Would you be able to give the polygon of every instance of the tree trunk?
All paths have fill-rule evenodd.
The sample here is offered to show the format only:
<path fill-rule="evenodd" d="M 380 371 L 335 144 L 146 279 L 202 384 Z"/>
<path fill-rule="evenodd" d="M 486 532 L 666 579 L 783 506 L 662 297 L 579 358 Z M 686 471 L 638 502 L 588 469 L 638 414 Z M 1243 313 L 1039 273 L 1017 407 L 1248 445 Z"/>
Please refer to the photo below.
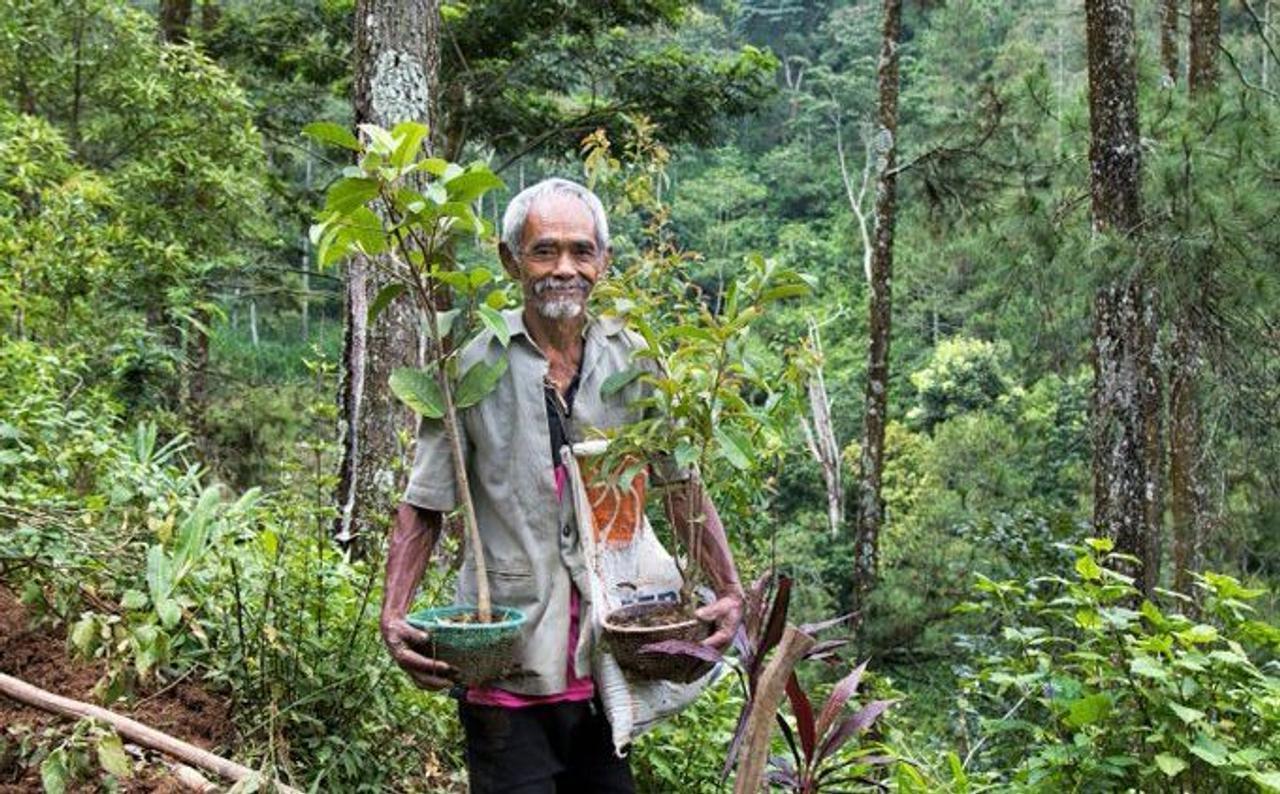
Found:
<path fill-rule="evenodd" d="M 414 415 L 393 396 L 387 382 L 395 367 L 421 365 L 418 315 L 405 295 L 392 302 L 370 327 L 367 321 L 368 306 L 387 280 L 357 256 L 348 263 L 343 364 L 339 400 L 343 457 L 339 474 L 337 539 L 346 544 L 387 518 L 404 454 L 399 440 L 402 430 L 413 436 Z M 438 36 L 438 0 L 358 0 L 356 9 L 354 113 L 356 124 L 371 123 L 389 128 L 406 119 L 429 123 L 439 63 Z"/>
<path fill-rule="evenodd" d="M 1218 52 L 1220 32 L 1219 0 L 1190 0 L 1189 30 L 1188 85 L 1193 96 L 1212 90 L 1216 84 L 1218 73 Z"/>
<path fill-rule="evenodd" d="M 308 224 L 304 223 L 300 233 L 302 290 L 300 305 L 301 336 L 304 341 L 309 341 L 310 335 L 311 245 L 308 230 Z M 305 163 L 304 187 L 307 195 L 311 194 L 313 174 L 313 161 L 311 152 L 308 147 Z"/>
<path fill-rule="evenodd" d="M 1169 87 L 1176 86 L 1179 66 L 1178 51 L 1178 0 L 1161 0 L 1160 11 L 1160 25 L 1161 29 L 1160 44 L 1160 51 L 1164 86 Z"/>
<path fill-rule="evenodd" d="M 159 32 L 161 41 L 168 43 L 182 43 L 187 41 L 190 19 L 192 11 L 192 0 L 161 0 L 159 8 Z"/>
<path fill-rule="evenodd" d="M 213 31 L 216 27 L 221 17 L 222 10 L 214 0 L 203 0 L 201 7 L 201 30 L 206 33 Z"/>
<path fill-rule="evenodd" d="M 1213 261 L 1197 260 L 1196 285 L 1182 300 L 1174 324 L 1173 352 L 1170 381 L 1170 477 L 1174 564 L 1174 590 L 1193 596 L 1191 573 L 1199 569 L 1206 524 L 1206 494 L 1201 445 L 1203 437 L 1199 385 L 1202 357 L 1202 317 L 1209 300 Z M 1216 0 L 1192 0 L 1189 30 L 1189 73 L 1188 86 L 1193 98 L 1201 98 L 1215 91 L 1218 74 L 1219 4 Z"/>
<path fill-rule="evenodd" d="M 1170 476 L 1173 541 L 1174 590 L 1192 596 L 1191 572 L 1199 569 L 1204 535 L 1206 498 L 1201 460 L 1201 414 L 1198 385 L 1201 357 L 1199 328 L 1192 312 L 1184 306 L 1174 328 L 1172 371 L 1170 389 Z"/>
<path fill-rule="evenodd" d="M 187 414 L 197 426 L 201 424 L 208 402 L 209 332 L 209 327 L 212 322 L 212 316 L 207 308 L 199 307 L 194 312 L 194 322 L 188 340 L 187 361 L 189 373 L 187 397 Z"/>
<path fill-rule="evenodd" d="M 1135 556 L 1140 562 L 1131 571 L 1144 591 L 1150 592 L 1158 572 L 1160 485 L 1158 461 L 1161 423 L 1159 377 L 1155 364 L 1156 322 L 1153 292 L 1141 267 L 1119 276 L 1096 292 L 1092 351 L 1094 370 L 1092 417 L 1095 533 L 1114 539 L 1117 551 Z M 1127 0 L 1085 0 L 1091 137 L 1090 153 L 1093 226 L 1096 233 L 1133 237 L 1139 224 L 1140 158 L 1138 126 L 1133 8 Z"/>
<path fill-rule="evenodd" d="M 867 595 L 874 586 L 878 572 L 878 544 L 884 513 L 882 491 L 889 363 L 893 250 L 896 198 L 896 166 L 899 77 L 899 43 L 901 27 L 901 0 L 885 0 L 881 51 L 878 68 L 879 107 L 874 149 L 876 157 L 875 235 L 872 254 L 869 305 L 869 345 L 856 533 L 854 540 L 854 608 L 862 615 Z"/>

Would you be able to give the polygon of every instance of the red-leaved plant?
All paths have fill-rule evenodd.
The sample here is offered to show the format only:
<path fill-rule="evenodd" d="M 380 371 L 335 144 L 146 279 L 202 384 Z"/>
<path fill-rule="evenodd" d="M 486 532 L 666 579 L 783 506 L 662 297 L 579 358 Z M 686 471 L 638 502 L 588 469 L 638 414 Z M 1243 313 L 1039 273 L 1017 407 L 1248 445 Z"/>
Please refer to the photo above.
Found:
<path fill-rule="evenodd" d="M 875 784 L 864 777 L 870 769 L 894 761 L 891 756 L 852 753 L 840 756 L 839 751 L 855 737 L 870 728 L 894 701 L 874 699 L 849 715 L 844 708 L 856 694 L 867 665 L 864 661 L 836 684 L 815 716 L 812 699 L 801 685 L 793 669 L 789 674 L 785 690 L 795 722 L 794 730 L 781 711 L 775 717 L 791 755 L 770 757 L 769 782 L 790 791 L 812 794 L 854 781 Z M 754 582 L 748 590 L 744 621 L 733 641 L 742 665 L 736 669 L 747 694 L 721 775 L 726 779 L 739 759 L 746 728 L 768 654 L 779 644 L 785 630 L 792 583 L 790 577 L 769 573 Z M 675 640 L 646 645 L 645 652 L 690 655 L 708 661 L 721 661 L 721 655 L 713 649 L 691 642 Z M 850 641 L 846 638 L 817 641 L 801 658 L 839 664 L 838 650 Z M 811 636 L 849 621 L 852 614 L 799 626 L 800 631 Z"/>

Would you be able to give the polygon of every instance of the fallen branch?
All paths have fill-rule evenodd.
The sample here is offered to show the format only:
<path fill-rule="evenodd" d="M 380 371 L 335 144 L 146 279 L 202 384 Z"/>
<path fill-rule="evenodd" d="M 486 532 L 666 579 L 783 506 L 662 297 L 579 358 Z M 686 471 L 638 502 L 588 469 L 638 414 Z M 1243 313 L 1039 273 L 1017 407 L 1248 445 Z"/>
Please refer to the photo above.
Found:
<path fill-rule="evenodd" d="M 260 776 L 258 772 L 101 707 L 57 695 L 0 672 L 0 692 L 21 703 L 53 713 L 78 718 L 91 718 L 107 724 L 123 737 L 145 747 L 158 751 L 236 782 Z M 275 790 L 287 794 L 303 794 L 297 789 L 275 781 Z"/>
<path fill-rule="evenodd" d="M 751 707 L 744 735 L 743 750 L 734 789 L 735 794 L 756 794 L 761 790 L 768 754 L 770 737 L 778 709 L 785 693 L 786 682 L 798 662 L 815 643 L 815 639 L 789 624 L 774 654 L 762 673 Z"/>

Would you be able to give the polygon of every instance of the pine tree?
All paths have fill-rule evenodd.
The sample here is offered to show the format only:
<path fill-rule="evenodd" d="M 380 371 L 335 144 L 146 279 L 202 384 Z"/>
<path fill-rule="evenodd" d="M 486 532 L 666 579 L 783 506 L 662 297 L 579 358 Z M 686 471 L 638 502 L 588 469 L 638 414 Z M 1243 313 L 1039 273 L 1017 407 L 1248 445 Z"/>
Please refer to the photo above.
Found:
<path fill-rule="evenodd" d="M 1136 571 L 1143 591 L 1150 593 L 1158 573 L 1160 492 L 1161 396 L 1156 360 L 1157 320 L 1154 293 L 1144 267 L 1122 268 L 1095 294 L 1092 354 L 1094 367 L 1092 416 L 1095 532 L 1113 538 L 1117 550 L 1137 557 Z M 1130 0 L 1086 0 L 1086 21 L 1091 139 L 1090 152 L 1092 213 L 1095 236 L 1109 236 L 1120 243 L 1103 248 L 1115 256 L 1130 257 L 1140 221 L 1140 152 L 1137 95 L 1134 16 Z"/>

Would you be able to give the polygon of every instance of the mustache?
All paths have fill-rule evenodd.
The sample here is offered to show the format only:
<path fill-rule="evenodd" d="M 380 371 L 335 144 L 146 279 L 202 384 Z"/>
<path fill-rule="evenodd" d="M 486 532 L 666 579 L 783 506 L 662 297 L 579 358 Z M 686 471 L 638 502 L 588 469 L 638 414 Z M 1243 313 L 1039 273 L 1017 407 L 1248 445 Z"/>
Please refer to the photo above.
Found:
<path fill-rule="evenodd" d="M 535 296 L 541 296 L 546 290 L 559 291 L 565 291 L 576 290 L 586 293 L 591 285 L 589 281 L 581 276 L 560 277 L 556 276 L 547 276 L 535 282 L 532 286 L 532 291 Z"/>

